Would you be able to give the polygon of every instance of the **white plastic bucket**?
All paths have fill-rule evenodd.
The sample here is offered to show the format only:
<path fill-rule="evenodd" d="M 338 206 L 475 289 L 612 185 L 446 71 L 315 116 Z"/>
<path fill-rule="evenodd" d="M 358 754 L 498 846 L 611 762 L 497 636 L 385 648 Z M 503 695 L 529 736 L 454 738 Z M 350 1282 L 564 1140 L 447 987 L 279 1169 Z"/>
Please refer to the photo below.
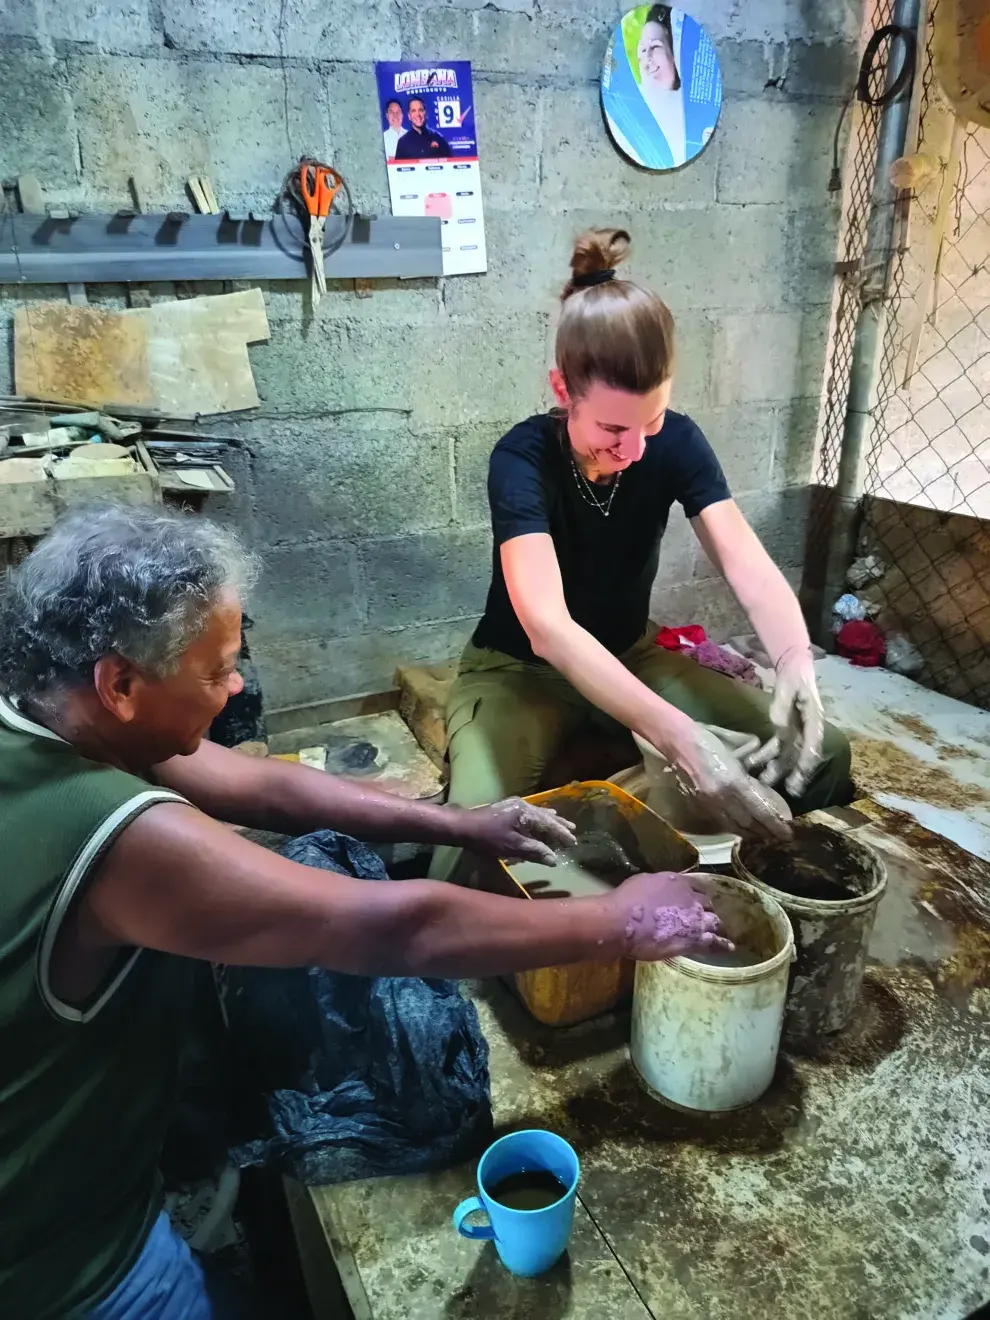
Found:
<path fill-rule="evenodd" d="M 692 883 L 708 892 L 728 937 L 764 956 L 760 962 L 744 967 L 711 966 L 682 955 L 664 962 L 637 964 L 632 1014 L 631 1059 L 642 1081 L 660 1098 L 684 1109 L 714 1112 L 735 1109 L 754 1102 L 769 1087 L 775 1071 L 788 986 L 789 968 L 794 955 L 794 937 L 787 914 L 778 902 L 754 886 L 731 876 L 692 877 Z"/>

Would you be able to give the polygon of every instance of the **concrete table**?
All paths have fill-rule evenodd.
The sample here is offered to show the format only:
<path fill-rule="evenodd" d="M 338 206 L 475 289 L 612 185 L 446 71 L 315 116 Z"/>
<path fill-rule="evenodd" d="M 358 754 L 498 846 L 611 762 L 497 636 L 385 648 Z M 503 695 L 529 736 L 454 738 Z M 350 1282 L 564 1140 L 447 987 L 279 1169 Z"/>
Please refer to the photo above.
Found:
<path fill-rule="evenodd" d="M 356 1320 L 558 1320 L 660 1320 L 730 1320 L 771 1315 L 777 1320 L 960 1320 L 990 1295 L 990 868 L 899 814 L 863 804 L 845 815 L 846 826 L 883 851 L 890 881 L 878 918 L 861 1005 L 852 1026 L 816 1059 L 782 1058 L 773 1087 L 757 1105 L 728 1116 L 692 1116 L 666 1109 L 642 1092 L 628 1059 L 628 1015 L 556 1031 L 538 1026 L 500 984 L 471 986 L 491 1049 L 493 1104 L 497 1131 L 527 1126 L 551 1127 L 575 1144 L 584 1166 L 574 1236 L 568 1257 L 538 1281 L 516 1280 L 500 1267 L 492 1245 L 461 1240 L 449 1226 L 452 1207 L 475 1188 L 473 1168 L 308 1190 L 289 1186 L 307 1278 L 320 1320 L 339 1314 L 319 1280 L 331 1253 Z"/>

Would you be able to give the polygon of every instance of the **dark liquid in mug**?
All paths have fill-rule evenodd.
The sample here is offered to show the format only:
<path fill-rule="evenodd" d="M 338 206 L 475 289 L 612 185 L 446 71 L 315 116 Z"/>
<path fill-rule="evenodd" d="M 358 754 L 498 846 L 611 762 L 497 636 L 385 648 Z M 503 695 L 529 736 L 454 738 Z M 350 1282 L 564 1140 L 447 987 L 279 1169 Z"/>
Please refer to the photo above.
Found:
<path fill-rule="evenodd" d="M 567 1187 L 550 1171 L 543 1169 L 515 1172 L 500 1180 L 488 1193 L 492 1199 L 511 1209 L 526 1211 L 541 1210 L 554 1204 L 567 1194 Z"/>

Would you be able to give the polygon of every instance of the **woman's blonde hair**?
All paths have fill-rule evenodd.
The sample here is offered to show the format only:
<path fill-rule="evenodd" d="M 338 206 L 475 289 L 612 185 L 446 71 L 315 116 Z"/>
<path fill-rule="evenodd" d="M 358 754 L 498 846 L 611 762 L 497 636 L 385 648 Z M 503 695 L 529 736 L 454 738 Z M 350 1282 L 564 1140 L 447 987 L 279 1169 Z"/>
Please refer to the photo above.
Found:
<path fill-rule="evenodd" d="M 571 398 L 580 399 L 594 382 L 632 393 L 645 394 L 662 384 L 672 376 L 674 356 L 674 322 L 670 311 L 658 295 L 627 280 L 612 277 L 612 273 L 628 254 L 631 238 L 625 230 L 598 228 L 586 231 L 575 242 L 571 259 L 572 274 L 560 297 L 563 305 L 557 330 L 555 357 Z"/>

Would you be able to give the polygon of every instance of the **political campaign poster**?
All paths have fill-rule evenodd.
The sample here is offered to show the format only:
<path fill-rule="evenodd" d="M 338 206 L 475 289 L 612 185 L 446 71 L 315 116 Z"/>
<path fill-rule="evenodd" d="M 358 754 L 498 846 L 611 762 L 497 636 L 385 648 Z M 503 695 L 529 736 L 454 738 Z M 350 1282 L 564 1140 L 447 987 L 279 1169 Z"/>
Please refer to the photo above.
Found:
<path fill-rule="evenodd" d="M 470 62 L 450 61 L 432 64 L 417 62 L 378 62 L 376 66 L 381 122 L 393 214 L 397 216 L 437 216 L 441 219 L 444 275 L 486 272 L 487 263 L 475 113 Z"/>
<path fill-rule="evenodd" d="M 720 113 L 722 94 L 721 72 L 713 43 L 699 23 L 681 10 L 667 5 L 643 5 L 626 12 L 614 30 L 607 49 L 601 77 L 602 106 L 612 139 L 619 150 L 638 166 L 657 171 L 677 169 L 699 154 L 713 135 Z"/>

